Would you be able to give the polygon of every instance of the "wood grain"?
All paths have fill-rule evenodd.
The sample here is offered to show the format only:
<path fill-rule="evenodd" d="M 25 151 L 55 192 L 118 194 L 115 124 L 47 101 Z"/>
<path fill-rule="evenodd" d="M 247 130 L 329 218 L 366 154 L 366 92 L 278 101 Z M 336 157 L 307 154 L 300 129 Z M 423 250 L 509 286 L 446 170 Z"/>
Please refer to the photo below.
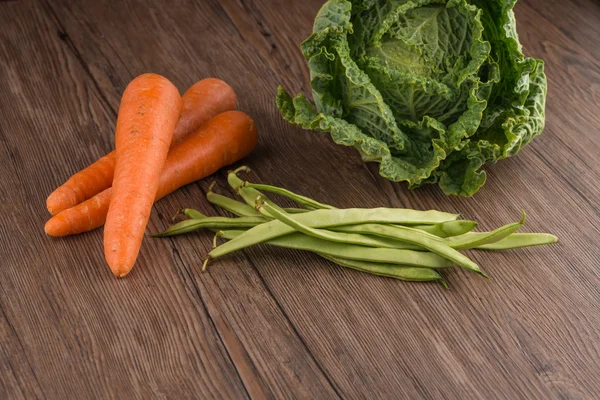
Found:
<path fill-rule="evenodd" d="M 488 168 L 488 184 L 472 199 L 448 197 L 432 186 L 411 192 L 378 176 L 376 166 L 364 164 L 354 150 L 334 145 L 326 136 L 292 127 L 281 119 L 274 105 L 275 88 L 281 83 L 292 92 L 308 92 L 308 70 L 297 45 L 308 35 L 321 0 L 290 2 L 283 0 L 179 0 L 167 8 L 162 1 L 38 1 L 0 2 L 0 159 L 0 213 L 0 398 L 100 398 L 590 398 L 600 398 L 600 332 L 599 211 L 600 189 L 597 132 L 600 120 L 599 6 L 591 0 L 562 1 L 520 0 L 516 8 L 519 31 L 526 54 L 543 58 L 550 81 L 546 131 L 519 155 Z M 283 186 L 339 206 L 399 206 L 459 212 L 489 229 L 518 218 L 522 207 L 528 212 L 528 230 L 558 233 L 559 245 L 501 253 L 473 252 L 469 254 L 493 277 L 491 282 L 459 270 L 448 273 L 450 291 L 431 284 L 409 284 L 347 271 L 304 252 L 255 247 L 215 262 L 204 275 L 198 269 L 213 240 L 207 233 L 144 242 L 138 265 L 126 280 L 115 282 L 103 262 L 100 231 L 62 240 L 51 240 L 43 235 L 44 197 L 67 177 L 112 148 L 114 123 L 121 93 L 133 76 L 149 71 L 167 75 L 182 91 L 202 77 L 215 76 L 228 81 L 238 92 L 239 108 L 256 118 L 261 133 L 258 149 L 245 162 L 252 167 L 251 180 Z M 176 209 L 191 206 L 211 215 L 218 213 L 203 198 L 211 178 L 179 190 L 156 204 L 148 230 L 164 229 Z M 219 190 L 228 193 L 224 172 L 216 175 Z"/>

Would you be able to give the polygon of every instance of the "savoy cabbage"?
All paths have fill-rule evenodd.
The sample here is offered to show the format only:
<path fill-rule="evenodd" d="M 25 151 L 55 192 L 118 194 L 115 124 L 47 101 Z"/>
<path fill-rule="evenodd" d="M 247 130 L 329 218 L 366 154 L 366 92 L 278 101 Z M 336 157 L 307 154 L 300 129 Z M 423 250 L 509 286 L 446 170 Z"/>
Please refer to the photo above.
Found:
<path fill-rule="evenodd" d="M 480 169 L 484 165 L 515 154 L 544 129 L 547 84 L 542 60 L 524 57 L 517 35 L 513 7 L 517 0 L 331 0 L 326 2 L 316 17 L 312 35 L 302 43 L 301 49 L 309 64 L 314 106 L 301 94 L 292 99 L 280 86 L 276 103 L 285 119 L 308 129 L 329 132 L 336 143 L 357 148 L 364 160 L 379 162 L 381 175 L 393 181 L 407 181 L 411 188 L 437 182 L 445 193 L 471 196 L 485 183 L 486 173 Z"/>

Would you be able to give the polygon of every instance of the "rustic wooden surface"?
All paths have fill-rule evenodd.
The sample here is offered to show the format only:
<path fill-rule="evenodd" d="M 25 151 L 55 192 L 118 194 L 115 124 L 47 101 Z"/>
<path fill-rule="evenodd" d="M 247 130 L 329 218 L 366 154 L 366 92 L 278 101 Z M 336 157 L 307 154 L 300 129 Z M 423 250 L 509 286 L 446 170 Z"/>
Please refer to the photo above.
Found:
<path fill-rule="evenodd" d="M 550 83 L 545 134 L 516 157 L 489 168 L 488 184 L 472 199 L 446 197 L 434 186 L 412 192 L 379 178 L 374 167 L 364 165 L 355 151 L 336 146 L 325 136 L 292 127 L 280 118 L 273 103 L 277 83 L 293 91 L 307 91 L 308 71 L 297 46 L 308 34 L 321 1 L 247 0 L 110 1 L 18 0 L 0 2 L 0 317 L 0 398 L 175 398 L 561 398 L 600 398 L 600 179 L 598 132 L 600 119 L 600 2 L 589 0 L 521 0 L 516 8 L 520 35 L 527 54 L 545 59 Z M 562 240 L 555 246 L 499 253 L 471 253 L 494 279 L 490 281 L 459 270 L 448 273 L 449 291 L 434 284 L 410 284 L 344 270 L 306 253 L 256 247 L 216 262 L 205 275 L 199 273 L 200 260 L 211 246 L 209 234 L 145 241 L 138 264 L 128 279 L 115 281 L 103 261 L 101 230 L 65 239 L 48 239 L 41 228 L 48 217 L 44 197 L 67 177 L 111 149 L 119 98 L 128 81 L 148 70 L 168 76 L 182 91 L 201 77 L 216 76 L 229 82 L 239 94 L 239 108 L 255 117 L 262 132 L 258 149 L 245 162 L 253 168 L 252 180 L 284 186 L 339 206 L 403 206 L 456 211 L 491 228 L 519 217 L 521 207 L 528 211 L 528 230 L 555 232 Z M 202 199 L 211 178 L 178 191 L 155 205 L 148 230 L 164 229 L 175 209 L 189 205 L 211 214 L 217 212 Z M 221 189 L 227 191 L 223 172 L 215 177 Z"/>

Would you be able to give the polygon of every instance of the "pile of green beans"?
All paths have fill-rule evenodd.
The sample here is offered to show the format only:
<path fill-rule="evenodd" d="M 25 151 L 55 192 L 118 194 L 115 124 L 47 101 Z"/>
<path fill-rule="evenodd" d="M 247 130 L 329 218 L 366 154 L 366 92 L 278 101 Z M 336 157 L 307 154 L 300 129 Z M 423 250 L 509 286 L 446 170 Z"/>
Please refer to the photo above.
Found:
<path fill-rule="evenodd" d="M 232 213 L 235 217 L 210 217 L 190 208 L 178 212 L 188 218 L 173 225 L 164 231 L 152 236 L 159 237 L 173 236 L 204 228 L 215 232 L 213 249 L 208 253 L 202 268 L 203 272 L 211 260 L 254 245 L 263 244 L 312 252 L 340 266 L 372 274 L 408 281 L 437 281 L 446 286 L 441 270 L 453 266 L 459 266 L 487 277 L 476 263 L 458 251 L 464 249 L 503 250 L 554 243 L 558 240 L 554 235 L 542 233 L 515 233 L 524 225 L 526 217 L 524 211 L 520 221 L 506 225 L 489 232 L 471 232 L 477 225 L 476 221 L 458 220 L 459 215 L 432 210 L 424 211 L 396 208 L 340 209 L 278 187 L 247 182 L 239 178 L 238 173 L 250 171 L 246 166 L 228 173 L 228 183 L 245 202 L 239 201 L 213 192 L 213 183 L 207 194 L 207 200 L 212 204 Z M 299 204 L 298 208 L 281 208 L 263 192 L 285 197 Z M 218 238 L 229 240 L 217 247 Z"/>

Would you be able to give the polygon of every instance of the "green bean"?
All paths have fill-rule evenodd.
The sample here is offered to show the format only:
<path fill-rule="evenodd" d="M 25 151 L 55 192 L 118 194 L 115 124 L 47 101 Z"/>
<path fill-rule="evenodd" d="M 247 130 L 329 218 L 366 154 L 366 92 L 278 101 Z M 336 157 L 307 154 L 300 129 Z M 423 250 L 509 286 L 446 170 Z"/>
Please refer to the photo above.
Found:
<path fill-rule="evenodd" d="M 185 216 L 189 219 L 198 219 L 207 218 L 207 216 L 203 214 L 196 210 L 192 209 L 183 209 L 182 211 Z"/>
<path fill-rule="evenodd" d="M 273 193 L 286 197 L 310 209 L 336 209 L 336 207 L 322 203 L 310 198 L 293 192 L 283 188 L 270 185 L 257 184 L 246 181 L 241 186 Z M 434 234 L 439 237 L 456 236 L 470 231 L 478 224 L 474 221 L 469 221 L 458 220 L 440 223 L 433 226 L 425 225 L 418 226 L 418 229 Z M 287 209 L 283 209 L 289 213 L 293 213 L 306 212 L 307 210 L 297 208 L 298 212 L 291 212 Z"/>
<path fill-rule="evenodd" d="M 363 233 L 360 229 L 355 229 L 354 227 L 359 225 L 349 225 L 343 226 L 332 227 L 329 229 L 316 229 L 320 231 L 332 233 L 343 233 L 349 235 L 361 235 L 358 237 L 371 239 L 372 241 L 375 237 L 378 240 L 385 240 L 390 242 L 386 242 L 393 246 L 392 248 L 409 250 L 420 251 L 428 251 L 424 247 L 405 242 L 399 240 L 376 235 L 372 235 Z M 388 247 L 386 246 L 378 246 L 381 247 Z"/>
<path fill-rule="evenodd" d="M 380 224 L 361 224 L 348 227 L 355 233 L 335 232 L 311 228 L 299 222 L 293 217 L 277 210 L 266 203 L 262 202 L 257 202 L 259 210 L 264 209 L 271 215 L 298 231 L 310 236 L 339 243 L 347 243 L 364 246 L 385 247 L 376 245 L 377 241 L 373 238 L 362 234 L 367 234 L 374 235 L 389 239 L 397 240 L 419 246 L 429 250 L 465 268 L 476 272 L 481 273 L 480 269 L 477 264 L 464 255 L 444 244 L 439 237 L 415 229 L 399 226 L 392 226 Z"/>
<path fill-rule="evenodd" d="M 314 200 L 305 196 L 300 195 L 286 189 L 270 185 L 256 184 L 248 182 L 244 182 L 243 187 L 256 189 L 277 194 L 288 198 L 292 200 L 301 205 L 315 209 L 335 209 L 336 207 L 321 203 Z"/>
<path fill-rule="evenodd" d="M 337 243 L 305 235 L 305 234 L 297 232 L 273 238 L 255 243 L 256 244 L 265 242 L 270 245 L 325 254 L 330 256 L 362 261 L 385 263 L 412 266 L 431 268 L 444 268 L 452 266 L 453 263 L 442 257 L 436 254 L 407 250 L 383 248 L 377 248 L 348 244 Z M 219 246 L 208 254 L 208 260 L 223 256 L 217 250 L 238 239 L 250 232 L 250 230 L 234 236 L 229 242 Z M 221 237 L 227 237 L 224 233 Z"/>
<path fill-rule="evenodd" d="M 251 217 L 229 218 L 225 217 L 203 217 L 198 219 L 188 219 L 175 224 L 171 226 L 164 231 L 150 236 L 155 237 L 164 237 L 187 233 L 202 228 L 214 228 L 219 229 L 228 228 L 253 227 L 265 221 L 261 218 Z"/>
<path fill-rule="evenodd" d="M 477 249 L 488 250 L 505 250 L 526 247 L 557 243 L 558 239 L 556 236 L 545 233 L 514 233 L 497 242 L 478 246 Z"/>
<path fill-rule="evenodd" d="M 400 249 L 413 249 L 415 248 L 405 247 L 403 243 L 393 238 L 369 236 L 358 233 L 347 233 L 337 232 L 321 229 L 315 229 L 307 227 L 301 224 L 297 224 L 294 219 L 287 214 L 279 211 L 264 202 L 259 208 L 261 211 L 266 208 L 266 212 L 298 231 L 311 236 L 340 243 L 344 243 L 353 244 L 370 247 L 393 248 Z"/>
<path fill-rule="evenodd" d="M 384 263 L 378 263 L 356 260 L 351 260 L 346 258 L 333 256 L 321 253 L 316 253 L 320 256 L 344 267 L 350 268 L 372 274 L 394 278 L 407 281 L 433 281 L 438 280 L 443 286 L 448 287 L 441 275 L 436 270 L 428 268 L 411 267 L 394 264 Z M 219 237 L 230 240 L 242 234 L 245 231 L 239 230 L 228 230 L 218 232 Z M 265 243 L 277 246 L 281 244 L 280 241 L 270 241 Z M 297 233 L 294 235 L 301 235 Z"/>
<path fill-rule="evenodd" d="M 304 213 L 312 210 L 301 208 L 295 208 L 291 207 L 293 208 L 283 208 L 284 211 L 290 214 L 295 214 Z"/>
<path fill-rule="evenodd" d="M 558 239 L 555 235 L 544 233 L 513 233 L 494 243 L 483 244 L 472 248 L 483 250 L 506 250 L 557 243 Z M 181 211 L 190 219 L 198 219 L 207 218 L 205 215 L 194 209 L 185 209 Z M 422 250 L 422 247 L 408 244 L 402 244 L 398 243 L 399 248 L 411 250 Z M 355 229 L 353 225 L 349 226 L 334 227 L 333 229 L 337 231 L 347 232 L 351 232 Z M 489 233 L 481 232 L 468 234 L 469 237 L 481 237 L 489 235 Z M 238 236 L 246 230 L 239 230 L 234 236 L 226 237 L 228 240 Z M 424 228 L 429 226 L 420 226 Z"/>
<path fill-rule="evenodd" d="M 197 219 L 206 218 L 207 216 L 194 209 L 184 209 L 179 211 L 176 215 L 183 214 L 189 219 Z M 284 211 L 292 214 L 296 214 L 306 212 L 309 210 L 294 208 L 283 208 Z M 257 210 L 257 213 L 260 218 L 260 214 Z M 237 203 L 241 204 L 246 205 L 243 203 L 239 202 Z"/>
<path fill-rule="evenodd" d="M 397 223 L 394 219 L 389 223 L 411 224 L 422 224 L 427 225 L 456 220 L 459 215 L 447 213 L 435 210 L 423 211 L 407 209 L 393 208 L 375 208 L 371 209 L 345 209 L 348 210 L 363 210 L 364 212 L 375 211 L 380 213 L 386 210 L 392 213 L 404 212 L 412 216 Z M 241 167 L 228 174 L 228 182 L 233 189 L 240 194 L 246 203 L 251 206 L 255 206 L 256 200 L 260 197 L 270 205 L 277 208 L 280 211 L 285 211 L 266 196 L 252 187 L 244 187 L 244 182 L 236 175 L 240 171 L 249 171 L 248 167 Z M 341 210 L 328 205 L 329 209 L 319 209 L 322 211 L 331 210 L 329 211 Z M 327 206 L 300 195 L 296 195 L 304 198 L 322 206 Z M 416 215 L 421 215 L 422 219 L 417 218 Z M 389 221 L 376 221 L 386 223 Z M 308 204 L 305 206 L 312 208 Z M 312 211 L 319 211 L 317 210 L 309 210 Z M 278 189 L 276 187 L 271 188 Z"/>
<path fill-rule="evenodd" d="M 402 209 L 395 209 L 376 208 L 372 209 L 349 209 L 317 210 L 295 215 L 296 221 L 311 228 L 325 228 L 363 223 L 396 223 L 400 224 L 407 223 L 417 224 L 441 222 L 457 218 L 457 215 L 434 211 L 421 211 Z M 224 244 L 213 250 L 213 257 L 219 257 L 233 251 L 260 243 L 276 237 L 285 235 L 294 232 L 293 228 L 278 220 L 274 220 L 256 226 L 250 229 L 246 233 L 231 241 Z"/>
<path fill-rule="evenodd" d="M 209 188 L 209 190 L 206 195 L 207 199 L 210 203 L 218 206 L 226 210 L 231 212 L 236 215 L 242 217 L 260 217 L 261 215 L 255 208 L 244 203 L 242 203 L 230 198 L 213 192 L 212 189 L 214 182 Z"/>
<path fill-rule="evenodd" d="M 254 207 L 257 199 L 260 197 L 271 205 L 281 210 L 281 208 L 266 196 L 257 190 L 253 188 L 248 188 L 244 187 L 244 182 L 236 175 L 240 171 L 250 172 L 250 168 L 243 166 L 233 171 L 229 172 L 228 177 L 228 182 L 231 187 L 242 197 L 248 206 Z M 265 215 L 268 218 L 272 218 L 271 216 Z"/>
<path fill-rule="evenodd" d="M 441 223 L 433 225 L 421 225 L 413 226 L 413 228 L 421 230 L 442 238 L 443 238 L 461 235 L 471 231 L 477 226 L 477 222 L 468 220 L 456 220 Z"/>
<path fill-rule="evenodd" d="M 251 188 L 244 188 L 243 185 L 244 181 L 241 180 L 237 175 L 238 172 L 241 171 L 249 172 L 251 170 L 243 165 L 242 167 L 228 173 L 228 183 L 232 189 L 234 189 L 244 200 L 248 206 L 253 207 L 258 197 L 267 198 L 263 194 L 256 190 Z"/>
<path fill-rule="evenodd" d="M 200 219 L 209 218 L 206 215 L 196 210 L 192 209 L 184 209 L 180 211 L 189 219 Z M 242 221 L 245 226 L 246 227 L 250 227 L 248 221 L 251 221 L 249 220 L 244 220 Z M 258 225 L 259 223 L 259 219 L 256 219 L 256 223 L 254 226 Z M 260 216 L 256 218 L 261 218 Z M 265 222 L 264 220 L 263 218 L 263 222 Z"/>
<path fill-rule="evenodd" d="M 245 232 L 246 232 L 246 230 L 240 229 L 231 229 L 227 230 L 221 230 L 216 233 L 222 238 L 227 240 L 231 240 L 239 236 Z"/>
<path fill-rule="evenodd" d="M 258 185 L 242 181 L 236 174 L 241 171 L 246 172 L 250 172 L 250 168 L 243 166 L 233 171 L 229 172 L 228 177 L 228 184 L 242 196 L 248 205 L 254 207 L 256 199 L 259 195 L 272 205 L 276 206 L 268 197 L 258 191 L 256 186 L 259 186 L 265 190 L 279 194 L 286 197 L 299 200 L 298 203 L 304 205 L 309 209 L 326 208 L 334 208 L 334 207 L 323 204 L 304 196 L 299 195 L 285 189 L 268 185 Z"/>
<path fill-rule="evenodd" d="M 355 233 L 359 233 L 393 239 L 411 244 L 422 249 L 424 248 L 419 239 L 424 238 L 428 240 L 432 240 L 438 243 L 444 244 L 443 239 L 422 230 L 413 228 L 412 226 L 380 224 L 374 223 L 360 224 L 357 224 L 332 227 L 331 230 L 338 232 Z"/>
<path fill-rule="evenodd" d="M 447 289 L 447 285 L 442 276 L 434 269 L 414 267 L 400 266 L 393 264 L 387 264 L 359 261 L 319 254 L 322 257 L 334 263 L 344 267 L 353 269 L 375 275 L 394 278 L 399 280 L 420 282 L 431 281 L 438 281 Z"/>
<path fill-rule="evenodd" d="M 329 205 L 318 202 L 308 197 L 297 194 L 286 189 L 269 185 L 255 184 L 248 182 L 243 182 L 237 175 L 238 171 L 250 172 L 250 168 L 243 166 L 228 174 L 228 182 L 233 189 L 240 193 L 248 205 L 254 206 L 257 198 L 262 197 L 267 203 L 281 211 L 287 211 L 278 206 L 266 196 L 256 189 L 260 188 L 264 190 L 276 193 L 289 198 L 303 205 L 309 210 L 320 209 L 338 210 L 337 208 Z M 458 218 L 458 214 L 452 214 L 432 210 L 428 211 L 417 211 L 424 213 L 434 213 L 447 216 L 437 221 L 424 221 L 420 224 L 436 224 L 441 222 L 452 221 Z M 292 209 L 291 213 L 296 213 L 307 212 L 308 210 L 298 209 Z M 406 224 L 419 224 L 416 222 L 406 222 Z M 263 216 L 270 217 L 267 213 L 263 212 Z M 415 210 L 404 209 L 407 211 L 416 211 Z M 403 210 L 401 209 L 387 209 L 390 210 Z M 382 210 L 385 208 L 379 208 L 376 210 Z M 245 188 L 246 192 L 243 191 Z"/>
<path fill-rule="evenodd" d="M 213 182 L 209 188 L 206 196 L 208 201 L 212 204 L 224 209 L 240 217 L 260 217 L 261 215 L 255 208 L 245 203 L 240 202 L 234 199 L 212 192 Z M 285 212 L 294 214 L 299 213 L 307 212 L 307 209 L 297 208 L 284 208 Z"/>
<path fill-rule="evenodd" d="M 515 232 L 522 227 L 526 220 L 526 215 L 523 210 L 522 218 L 519 222 L 505 225 L 490 232 L 470 232 L 462 235 L 444 239 L 446 244 L 456 249 L 466 249 L 475 248 L 484 245 L 497 242 L 507 237 Z"/>

